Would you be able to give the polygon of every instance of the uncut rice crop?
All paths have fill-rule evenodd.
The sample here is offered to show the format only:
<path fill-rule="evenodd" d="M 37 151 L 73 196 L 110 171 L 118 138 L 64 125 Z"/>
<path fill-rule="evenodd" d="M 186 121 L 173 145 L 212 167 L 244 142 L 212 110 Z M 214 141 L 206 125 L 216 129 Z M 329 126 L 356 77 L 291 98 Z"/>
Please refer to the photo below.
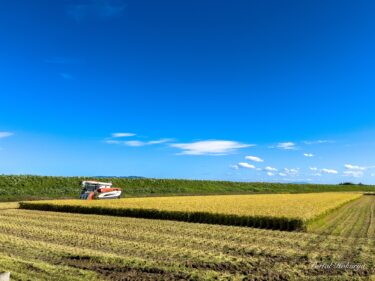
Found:
<path fill-rule="evenodd" d="M 95 200 L 91 201 L 73 200 L 56 200 L 25 202 L 20 202 L 21 208 L 58 211 L 103 214 L 123 216 L 177 220 L 195 222 L 248 226 L 286 230 L 305 229 L 307 224 L 348 202 L 359 198 L 363 195 L 359 193 L 309 193 L 307 194 L 273 194 L 251 195 L 227 195 L 205 196 L 185 196 L 141 198 L 131 198 L 112 200 Z"/>

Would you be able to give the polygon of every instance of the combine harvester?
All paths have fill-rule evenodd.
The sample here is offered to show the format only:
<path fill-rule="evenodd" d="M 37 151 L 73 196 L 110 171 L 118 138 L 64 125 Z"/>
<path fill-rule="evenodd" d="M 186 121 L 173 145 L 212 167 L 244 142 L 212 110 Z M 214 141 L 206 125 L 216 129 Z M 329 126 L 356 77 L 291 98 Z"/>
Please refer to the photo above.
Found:
<path fill-rule="evenodd" d="M 101 199 L 116 199 L 120 198 L 122 193 L 122 189 L 120 188 L 116 188 L 112 187 L 112 183 L 110 181 L 109 183 L 94 181 L 82 181 L 81 185 L 82 187 L 81 196 L 80 194 L 80 199 L 86 200 Z"/>

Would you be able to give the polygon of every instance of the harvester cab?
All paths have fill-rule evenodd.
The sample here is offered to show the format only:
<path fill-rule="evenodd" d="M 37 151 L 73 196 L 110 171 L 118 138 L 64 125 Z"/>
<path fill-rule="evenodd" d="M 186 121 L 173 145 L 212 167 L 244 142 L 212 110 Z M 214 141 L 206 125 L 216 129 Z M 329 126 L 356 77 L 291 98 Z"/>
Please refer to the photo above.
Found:
<path fill-rule="evenodd" d="M 94 181 L 82 181 L 81 185 L 82 187 L 81 193 L 80 195 L 80 199 L 86 200 L 101 199 L 116 199 L 121 197 L 122 189 L 120 188 L 116 188 L 112 187 L 112 183 L 110 181 L 109 183 Z"/>

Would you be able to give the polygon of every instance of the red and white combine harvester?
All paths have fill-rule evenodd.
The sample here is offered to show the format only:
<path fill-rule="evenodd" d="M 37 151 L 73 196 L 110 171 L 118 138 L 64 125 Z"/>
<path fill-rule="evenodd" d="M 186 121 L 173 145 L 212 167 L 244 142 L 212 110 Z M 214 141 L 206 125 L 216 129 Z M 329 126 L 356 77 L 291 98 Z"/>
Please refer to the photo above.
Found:
<path fill-rule="evenodd" d="M 112 187 L 112 183 L 111 182 L 107 183 L 105 182 L 91 181 L 82 181 L 81 186 L 82 184 L 82 189 L 80 197 L 80 199 L 88 200 L 97 199 L 117 199 L 121 197 L 122 189 L 120 188 L 116 188 Z"/>

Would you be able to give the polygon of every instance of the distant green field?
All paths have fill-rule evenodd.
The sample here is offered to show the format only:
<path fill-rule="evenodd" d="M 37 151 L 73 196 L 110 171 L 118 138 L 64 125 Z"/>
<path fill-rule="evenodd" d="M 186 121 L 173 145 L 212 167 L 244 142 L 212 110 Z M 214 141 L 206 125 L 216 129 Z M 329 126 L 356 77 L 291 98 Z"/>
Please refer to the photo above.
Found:
<path fill-rule="evenodd" d="M 78 198 L 80 191 L 80 181 L 87 180 L 111 181 L 115 186 L 123 188 L 125 197 L 151 196 L 162 195 L 228 194 L 259 193 L 297 193 L 320 192 L 353 191 L 375 191 L 375 186 L 357 185 L 327 185 L 305 184 L 291 184 L 269 183 L 217 181 L 197 180 L 163 179 L 149 179 L 143 178 L 139 179 L 117 178 L 68 177 L 55 177 L 24 175 L 0 175 L 0 201 L 12 201 L 42 199 L 73 198 Z"/>

